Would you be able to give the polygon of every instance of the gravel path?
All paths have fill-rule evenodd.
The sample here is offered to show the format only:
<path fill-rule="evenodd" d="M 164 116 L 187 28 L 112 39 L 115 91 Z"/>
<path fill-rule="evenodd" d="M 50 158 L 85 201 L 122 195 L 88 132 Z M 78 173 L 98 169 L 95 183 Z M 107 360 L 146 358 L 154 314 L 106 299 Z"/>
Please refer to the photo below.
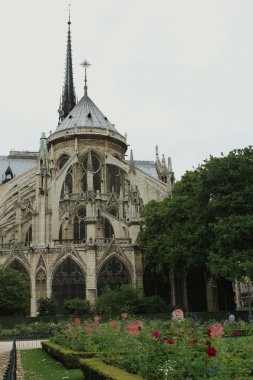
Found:
<path fill-rule="evenodd" d="M 24 379 L 23 372 L 21 364 L 20 355 L 20 351 L 18 350 L 27 349 L 40 348 L 41 346 L 40 341 L 36 340 L 37 341 L 18 341 L 16 342 L 17 352 L 17 378 L 18 380 L 22 380 Z M 10 351 L 12 347 L 13 342 L 0 342 L 0 379 L 2 379 L 6 368 L 8 363 Z"/>

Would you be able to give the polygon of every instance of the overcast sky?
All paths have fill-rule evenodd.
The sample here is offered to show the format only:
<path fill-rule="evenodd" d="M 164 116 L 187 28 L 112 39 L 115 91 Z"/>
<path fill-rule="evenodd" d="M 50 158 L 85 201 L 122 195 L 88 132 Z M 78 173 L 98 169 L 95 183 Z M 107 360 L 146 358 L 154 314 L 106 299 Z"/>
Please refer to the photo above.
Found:
<path fill-rule="evenodd" d="M 222 151 L 225 155 L 231 150 L 252 144 L 253 98 L 253 0 L 71 0 L 71 7 L 73 62 L 75 87 L 79 100 L 83 94 L 83 70 L 80 64 L 86 58 L 91 64 L 88 73 L 88 95 L 123 135 L 127 132 L 128 142 L 136 160 L 155 160 L 155 146 L 159 145 L 159 154 L 171 157 L 177 180 L 186 171 L 198 166 L 210 155 L 219 156 Z M 57 111 L 64 78 L 68 12 L 68 0 L 9 0 L 1 3 L 0 44 L 1 48 L 0 73 L 0 124 L 1 128 L 0 155 L 7 155 L 10 150 L 38 150 L 41 133 L 56 129 L 58 118 Z"/>

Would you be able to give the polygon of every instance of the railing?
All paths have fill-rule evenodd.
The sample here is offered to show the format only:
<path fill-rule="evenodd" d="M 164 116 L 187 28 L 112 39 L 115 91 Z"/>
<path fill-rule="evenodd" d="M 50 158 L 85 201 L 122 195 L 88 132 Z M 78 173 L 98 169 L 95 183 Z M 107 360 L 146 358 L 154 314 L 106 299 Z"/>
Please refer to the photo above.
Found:
<path fill-rule="evenodd" d="M 83 245 L 87 243 L 88 242 L 84 239 L 78 240 L 80 239 L 64 239 L 58 240 L 60 239 L 55 239 L 52 241 L 52 245 L 51 247 L 59 245 L 65 245 L 72 244 L 79 245 Z"/>
<path fill-rule="evenodd" d="M 95 244 L 100 245 L 109 245 L 113 239 L 114 238 L 95 238 Z M 131 239 L 129 238 L 115 238 L 115 242 L 116 240 L 119 245 L 127 245 L 131 244 Z"/>
<path fill-rule="evenodd" d="M 31 247 L 31 243 L 29 242 L 11 242 L 7 243 L 4 243 L 0 244 L 0 250 L 17 249 L 21 248 L 19 249 L 27 248 Z"/>
<path fill-rule="evenodd" d="M 14 337 L 12 349 L 9 356 L 9 360 L 5 371 L 4 373 L 3 380 L 16 380 L 16 372 L 17 356 L 16 345 L 16 341 Z"/>
<path fill-rule="evenodd" d="M 83 239 L 79 240 L 75 239 L 60 239 L 62 240 L 56 239 L 52 240 L 52 243 L 47 245 L 48 246 L 41 247 L 48 250 L 53 247 L 56 246 L 62 246 L 74 244 L 75 245 L 81 245 L 92 244 L 94 243 L 98 245 L 109 245 L 113 239 L 114 238 L 95 238 L 95 240 L 91 239 L 87 240 Z M 0 251 L 12 250 L 19 249 L 23 250 L 24 249 L 28 249 L 33 251 L 37 248 L 42 248 L 29 242 L 12 242 L 10 243 L 6 243 L 0 244 Z M 117 238 L 115 239 L 119 245 L 123 246 L 131 244 L 132 240 L 129 238 Z"/>

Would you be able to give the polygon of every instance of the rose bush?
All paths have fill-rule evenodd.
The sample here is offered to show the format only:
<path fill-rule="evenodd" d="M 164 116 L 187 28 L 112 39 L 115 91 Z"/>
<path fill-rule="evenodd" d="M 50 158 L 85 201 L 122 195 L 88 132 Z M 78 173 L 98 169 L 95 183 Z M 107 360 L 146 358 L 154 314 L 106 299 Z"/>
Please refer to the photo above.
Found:
<path fill-rule="evenodd" d="M 222 379 L 248 379 L 253 378 L 253 343 L 251 337 L 241 337 L 235 334 L 226 338 L 226 327 L 215 321 L 204 324 L 197 323 L 191 319 L 185 318 L 182 313 L 177 310 L 172 316 L 169 322 L 133 320 L 126 314 L 122 314 L 119 318 L 111 320 L 107 323 L 102 323 L 99 316 L 82 324 L 78 319 L 67 325 L 50 339 L 66 348 L 78 351 L 85 351 L 102 353 L 105 361 L 128 371 L 139 375 L 148 380 L 188 379 L 187 380 L 211 378 Z"/>

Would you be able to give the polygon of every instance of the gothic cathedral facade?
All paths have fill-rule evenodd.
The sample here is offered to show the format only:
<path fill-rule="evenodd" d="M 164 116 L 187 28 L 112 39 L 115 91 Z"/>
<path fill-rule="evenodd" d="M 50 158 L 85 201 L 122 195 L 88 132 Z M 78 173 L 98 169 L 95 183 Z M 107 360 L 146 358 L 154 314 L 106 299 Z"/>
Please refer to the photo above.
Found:
<path fill-rule="evenodd" d="M 85 77 L 84 95 L 77 103 L 73 81 L 70 24 L 70 19 L 68 25 L 67 54 L 65 80 L 59 112 L 59 122 L 56 130 L 47 137 L 42 132 L 39 151 L 29 169 L 19 174 L 9 165 L 5 173 L 6 177 L 0 188 L 0 265 L 9 266 L 19 270 L 23 273 L 30 285 L 31 297 L 31 315 L 36 316 L 38 298 L 54 297 L 61 308 L 65 299 L 77 298 L 86 299 L 93 303 L 105 285 L 115 287 L 125 283 L 139 288 L 143 288 L 143 266 L 142 253 L 138 247 L 137 240 L 140 224 L 140 213 L 144 204 L 153 199 L 159 200 L 171 194 L 174 177 L 170 158 L 160 160 L 157 149 L 155 161 L 135 161 L 131 152 L 129 162 L 125 160 L 127 141 L 88 96 L 86 72 L 89 63 L 84 61 Z"/>

